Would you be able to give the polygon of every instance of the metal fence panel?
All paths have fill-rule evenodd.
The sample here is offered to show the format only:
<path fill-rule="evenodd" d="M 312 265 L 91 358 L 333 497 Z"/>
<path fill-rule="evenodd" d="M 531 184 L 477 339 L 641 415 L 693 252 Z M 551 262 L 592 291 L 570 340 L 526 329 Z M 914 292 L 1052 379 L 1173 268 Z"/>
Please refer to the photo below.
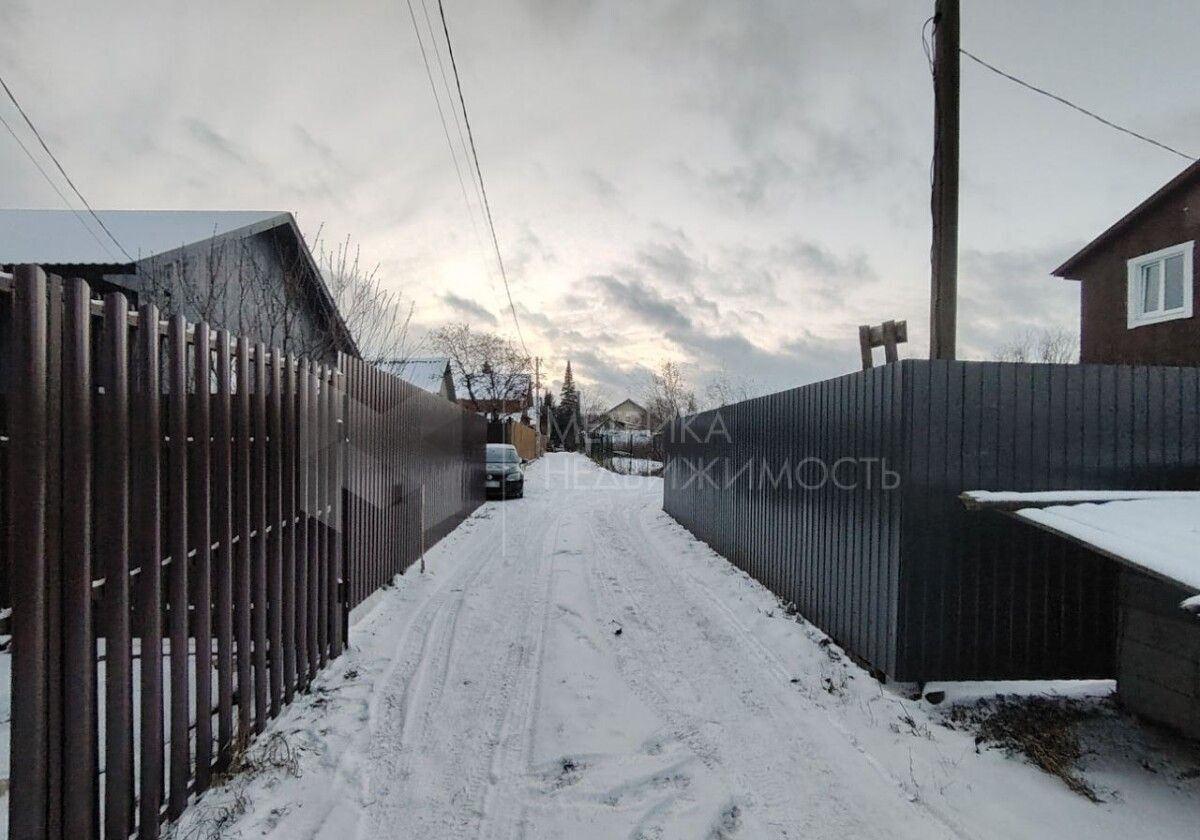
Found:
<path fill-rule="evenodd" d="M 996 515 L 966 511 L 956 497 L 965 489 L 1196 489 L 1200 481 L 1200 370 L 1186 369 L 908 360 L 704 413 L 678 422 L 665 435 L 664 509 L 720 553 L 770 587 L 867 664 L 900 680 L 1111 676 L 1115 617 L 1115 576 L 1110 564 L 1090 553 Z M 763 479 L 763 466 L 776 471 L 791 460 L 792 488 Z M 888 471 L 900 480 L 897 488 L 882 486 Z M 721 431 L 704 439 L 693 430 Z M 696 480 L 710 473 L 719 481 Z"/>

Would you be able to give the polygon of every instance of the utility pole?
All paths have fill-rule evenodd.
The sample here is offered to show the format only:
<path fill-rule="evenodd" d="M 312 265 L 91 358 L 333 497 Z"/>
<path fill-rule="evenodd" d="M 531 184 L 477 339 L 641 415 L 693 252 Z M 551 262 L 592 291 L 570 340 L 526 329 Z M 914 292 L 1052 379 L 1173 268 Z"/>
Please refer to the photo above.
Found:
<path fill-rule="evenodd" d="M 934 359 L 954 359 L 956 354 L 959 156 L 960 34 L 959 0 L 935 0 L 933 62 L 935 105 L 933 176 L 931 203 L 932 216 L 930 357 Z"/>

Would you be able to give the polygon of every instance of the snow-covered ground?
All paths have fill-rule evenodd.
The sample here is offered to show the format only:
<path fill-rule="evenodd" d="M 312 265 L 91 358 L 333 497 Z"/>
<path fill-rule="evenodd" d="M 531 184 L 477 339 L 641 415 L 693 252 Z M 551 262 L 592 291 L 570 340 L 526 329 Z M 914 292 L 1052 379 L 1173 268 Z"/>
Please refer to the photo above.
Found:
<path fill-rule="evenodd" d="M 1093 780 L 1106 802 L 1095 805 L 1024 762 L 975 746 L 971 733 L 942 727 L 942 711 L 880 687 L 814 628 L 787 615 L 770 593 L 698 542 L 661 512 L 661 479 L 614 475 L 578 455 L 551 453 L 529 467 L 525 499 L 489 503 L 429 552 L 424 576 L 415 567 L 356 615 L 348 650 L 272 727 L 299 757 L 299 775 L 266 769 L 202 796 L 178 827 L 179 837 L 204 837 L 218 824 L 226 836 L 293 838 L 799 838 L 1193 838 L 1200 809 L 1200 780 L 1141 766 L 1143 744 L 1113 744 L 1130 755 L 1097 757 Z"/>

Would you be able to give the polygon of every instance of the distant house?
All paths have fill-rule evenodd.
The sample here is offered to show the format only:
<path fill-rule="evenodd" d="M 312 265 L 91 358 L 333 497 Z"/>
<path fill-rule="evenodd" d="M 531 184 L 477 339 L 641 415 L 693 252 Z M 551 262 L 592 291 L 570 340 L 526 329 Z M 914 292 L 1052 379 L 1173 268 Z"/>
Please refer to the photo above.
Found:
<path fill-rule="evenodd" d="M 358 356 L 357 348 L 320 271 L 290 212 L 228 211 L 97 211 L 97 216 L 112 233 L 120 247 L 89 219 L 65 210 L 0 210 L 0 266 L 33 263 L 61 276 L 88 279 L 95 293 L 124 291 L 135 305 L 153 301 L 165 314 L 177 313 L 292 352 L 332 360 L 340 350 Z"/>
<path fill-rule="evenodd" d="M 649 429 L 649 414 L 647 410 L 632 400 L 627 398 L 597 417 L 591 427 L 590 431 L 641 430 Z"/>
<path fill-rule="evenodd" d="M 379 363 L 379 367 L 408 382 L 428 392 L 442 397 L 452 402 L 458 402 L 450 360 L 444 357 L 438 358 L 418 358 L 396 361 L 386 361 Z"/>
<path fill-rule="evenodd" d="M 1194 303 L 1197 282 L 1195 248 L 1200 235 L 1200 162 L 1190 166 L 1052 272 L 1056 276 L 1081 282 L 1081 362 L 1124 364 L 1200 365 L 1200 323 L 1195 316 Z"/>

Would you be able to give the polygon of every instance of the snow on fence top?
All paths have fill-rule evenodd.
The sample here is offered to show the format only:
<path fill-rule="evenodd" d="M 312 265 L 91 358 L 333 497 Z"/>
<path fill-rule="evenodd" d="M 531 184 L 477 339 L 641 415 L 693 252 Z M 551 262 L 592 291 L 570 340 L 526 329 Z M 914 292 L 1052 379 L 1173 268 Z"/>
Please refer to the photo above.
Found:
<path fill-rule="evenodd" d="M 973 491 L 961 495 L 964 502 L 970 508 L 1004 511 L 1019 519 L 1078 543 L 1135 569 L 1195 592 L 1200 592 L 1200 511 L 1200 492 L 1144 491 L 1057 491 L 1032 493 Z M 1200 612 L 1199 594 L 1181 603 L 1183 609 Z"/>

